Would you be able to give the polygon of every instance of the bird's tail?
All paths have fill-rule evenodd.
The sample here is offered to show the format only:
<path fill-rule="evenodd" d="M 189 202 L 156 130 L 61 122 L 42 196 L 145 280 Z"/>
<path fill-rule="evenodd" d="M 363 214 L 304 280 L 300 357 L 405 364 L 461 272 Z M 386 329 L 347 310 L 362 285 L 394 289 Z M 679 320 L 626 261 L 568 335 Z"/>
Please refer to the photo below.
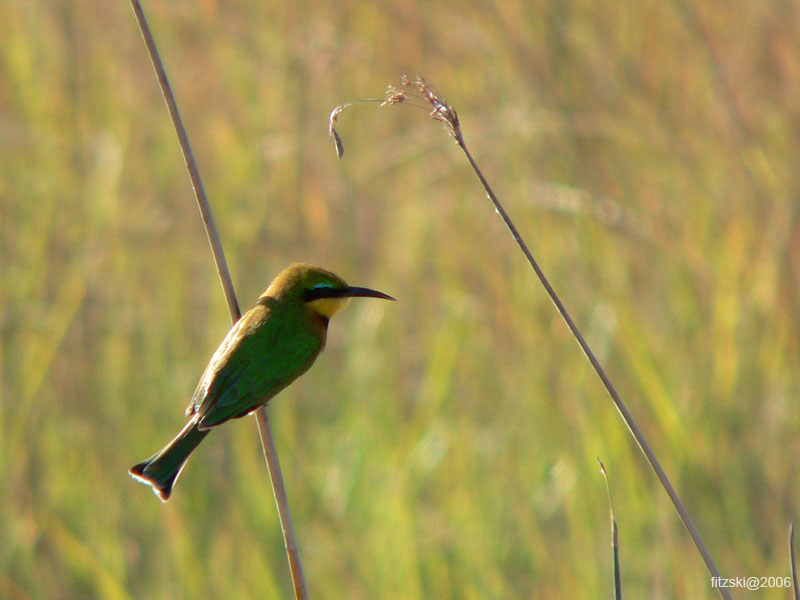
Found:
<path fill-rule="evenodd" d="M 146 460 L 134 466 L 129 470 L 129 474 L 138 481 L 150 485 L 162 502 L 166 502 L 170 497 L 174 484 L 181 472 L 190 455 L 211 430 L 198 430 L 196 422 L 192 419 L 180 432 L 176 437 L 157 453 Z"/>

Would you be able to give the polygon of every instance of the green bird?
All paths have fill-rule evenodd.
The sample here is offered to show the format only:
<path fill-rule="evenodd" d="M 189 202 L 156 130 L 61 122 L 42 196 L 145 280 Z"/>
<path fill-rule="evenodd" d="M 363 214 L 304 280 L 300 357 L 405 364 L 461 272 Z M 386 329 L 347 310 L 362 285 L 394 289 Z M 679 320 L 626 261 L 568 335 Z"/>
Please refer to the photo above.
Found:
<path fill-rule="evenodd" d="M 290 266 L 278 275 L 259 298 L 256 304 L 235 323 L 213 355 L 198 384 L 186 412 L 189 420 L 175 438 L 156 454 L 131 468 L 129 472 L 133 478 L 150 486 L 163 503 L 169 499 L 175 482 L 192 452 L 213 428 L 232 418 L 244 417 L 259 408 L 309 369 L 324 347 L 329 319 L 347 304 L 350 297 L 369 297 L 395 300 L 391 296 L 371 289 L 351 286 L 335 274 L 316 266 L 299 263 Z"/>

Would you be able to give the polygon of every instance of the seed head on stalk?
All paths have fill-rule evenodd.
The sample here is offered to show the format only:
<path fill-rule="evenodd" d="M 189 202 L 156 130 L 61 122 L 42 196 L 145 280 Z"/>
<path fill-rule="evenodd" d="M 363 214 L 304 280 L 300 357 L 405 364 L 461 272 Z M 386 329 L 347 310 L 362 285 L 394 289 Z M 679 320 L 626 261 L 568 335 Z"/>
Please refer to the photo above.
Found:
<path fill-rule="evenodd" d="M 400 79 L 400 86 L 388 85 L 383 99 L 372 98 L 355 100 L 339 105 L 331 111 L 329 119 L 329 135 L 334 138 L 335 150 L 338 158 L 342 158 L 344 151 L 342 139 L 335 127 L 343 110 L 355 104 L 370 102 L 379 102 L 381 106 L 389 106 L 399 104 L 404 104 L 425 110 L 432 108 L 428 115 L 434 120 L 443 123 L 446 129 L 460 147 L 464 148 L 464 143 L 457 112 L 424 78 L 417 76 L 413 81 L 403 74 Z"/>

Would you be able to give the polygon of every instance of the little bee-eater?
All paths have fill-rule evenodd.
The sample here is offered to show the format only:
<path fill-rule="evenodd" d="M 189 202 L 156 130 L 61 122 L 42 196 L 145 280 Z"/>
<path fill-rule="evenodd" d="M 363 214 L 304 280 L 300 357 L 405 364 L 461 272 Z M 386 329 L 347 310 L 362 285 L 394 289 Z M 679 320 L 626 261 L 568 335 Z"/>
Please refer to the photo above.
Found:
<path fill-rule="evenodd" d="M 162 501 L 168 501 L 175 482 L 191 453 L 213 428 L 232 418 L 244 417 L 266 403 L 308 369 L 324 347 L 329 319 L 345 305 L 351 297 L 369 297 L 395 300 L 390 296 L 371 289 L 350 286 L 338 276 L 321 268 L 307 264 L 293 264 L 277 276 L 258 300 L 233 326 L 213 355 L 199 382 L 186 412 L 189 421 L 173 440 L 156 454 L 130 469 L 130 473 L 136 480 L 150 485 Z"/>

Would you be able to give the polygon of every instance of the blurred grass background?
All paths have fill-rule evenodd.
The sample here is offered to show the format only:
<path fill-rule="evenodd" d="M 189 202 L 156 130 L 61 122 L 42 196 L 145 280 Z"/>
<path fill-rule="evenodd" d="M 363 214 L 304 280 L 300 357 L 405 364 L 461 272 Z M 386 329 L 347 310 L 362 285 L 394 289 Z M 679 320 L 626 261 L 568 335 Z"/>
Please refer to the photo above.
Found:
<path fill-rule="evenodd" d="M 447 135 L 419 110 L 362 105 L 347 110 L 338 121 L 347 152 L 340 163 L 327 136 L 327 113 L 340 102 L 378 95 L 402 74 L 424 74 L 458 110 L 469 145 L 650 439 L 726 576 L 788 576 L 787 527 L 797 516 L 800 443 L 800 217 L 799 190 L 800 16 L 797 2 L 592 2 L 569 0 L 223 3 L 207 1 L 145 3 L 198 158 L 243 308 L 288 262 L 310 261 L 399 298 L 396 304 L 356 301 L 331 325 L 328 349 L 309 373 L 274 401 L 270 409 L 312 598 L 597 598 L 611 594 L 608 504 L 595 456 L 606 462 L 619 523 L 624 591 L 632 598 L 717 598 L 694 547 L 602 389 Z M 289 598 L 290 586 L 279 527 L 254 423 L 245 418 L 216 431 L 194 456 L 167 506 L 126 476 L 130 465 L 156 450 L 177 431 L 197 378 L 230 324 L 177 143 L 128 2 L 0 1 L 0 540 L 0 598 Z M 786 590 L 761 590 L 759 597 L 786 598 Z"/>

